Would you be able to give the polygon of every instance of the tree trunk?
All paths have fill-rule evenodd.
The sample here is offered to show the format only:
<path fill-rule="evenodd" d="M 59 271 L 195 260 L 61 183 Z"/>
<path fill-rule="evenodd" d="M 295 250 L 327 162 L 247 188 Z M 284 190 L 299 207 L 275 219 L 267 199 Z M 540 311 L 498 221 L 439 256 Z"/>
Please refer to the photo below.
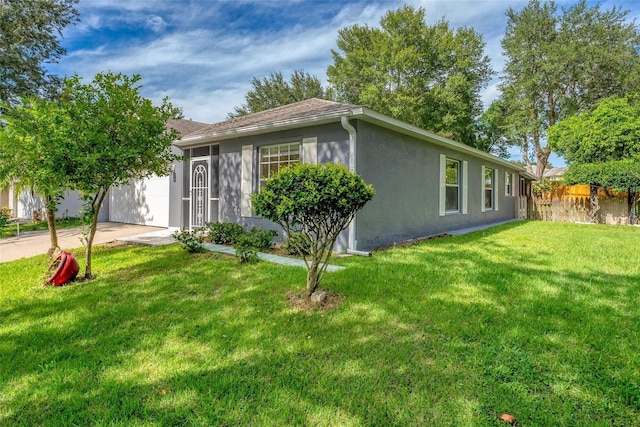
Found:
<path fill-rule="evenodd" d="M 53 257 L 55 251 L 59 248 L 57 232 L 56 225 L 55 210 L 51 206 L 52 200 L 50 197 L 46 197 L 46 215 L 50 238 L 50 247 L 47 253 L 49 257 Z"/>
<path fill-rule="evenodd" d="M 310 298 L 313 293 L 317 289 L 318 283 L 318 269 L 319 265 L 317 261 L 314 259 L 308 269 L 307 277 L 306 294 L 307 299 Z"/>
<path fill-rule="evenodd" d="M 102 192 L 93 203 L 91 207 L 92 214 L 90 227 L 89 234 L 86 239 L 85 260 L 85 279 L 91 279 L 93 278 L 91 266 L 92 246 L 95 235 L 97 228 L 98 219 L 99 213 L 101 206 L 109 188 L 102 190 Z"/>
<path fill-rule="evenodd" d="M 636 207 L 637 193 L 632 189 L 634 188 L 629 187 L 628 190 L 628 196 L 629 218 L 629 224 L 633 226 L 636 222 Z"/>
<path fill-rule="evenodd" d="M 90 279 L 93 277 L 91 267 L 92 246 L 95 235 L 97 228 L 97 221 L 99 209 L 95 209 L 92 215 L 90 227 L 89 234 L 86 239 L 85 258 L 85 279 Z"/>
<path fill-rule="evenodd" d="M 600 209 L 598 195 L 598 186 L 591 184 L 590 187 L 590 206 L 589 215 L 591 223 L 597 223 L 597 211 Z"/>

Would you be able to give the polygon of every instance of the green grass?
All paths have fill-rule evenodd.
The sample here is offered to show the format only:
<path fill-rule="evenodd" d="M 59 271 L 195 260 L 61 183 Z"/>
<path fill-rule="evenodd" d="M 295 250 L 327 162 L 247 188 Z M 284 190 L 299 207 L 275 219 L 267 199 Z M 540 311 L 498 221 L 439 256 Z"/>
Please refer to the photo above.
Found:
<path fill-rule="evenodd" d="M 219 254 L 188 255 L 176 245 L 160 248 L 134 247 L 97 249 L 94 260 L 95 281 L 58 288 L 43 288 L 39 281 L 48 262 L 43 256 L 0 265 L 0 425 L 137 425 L 318 425 L 322 426 L 423 425 L 506 425 L 497 419 L 504 411 L 515 416 L 520 426 L 640 425 L 640 228 L 528 222 L 511 224 L 463 236 L 428 241 L 418 245 L 375 253 L 372 258 L 338 258 L 333 261 L 349 268 L 326 276 L 323 289 L 343 295 L 343 302 L 333 311 L 299 312 L 287 306 L 287 293 L 304 287 L 305 270 L 263 263 L 249 266 Z"/>
<path fill-rule="evenodd" d="M 69 228 L 82 226 L 84 224 L 80 218 L 69 217 L 71 218 L 62 218 L 56 219 L 56 225 L 57 229 Z M 20 223 L 20 233 L 32 231 L 48 230 L 48 225 L 46 220 L 44 221 L 39 221 L 35 223 Z M 0 230 L 0 239 L 15 236 L 17 232 L 17 225 L 13 223 Z"/>

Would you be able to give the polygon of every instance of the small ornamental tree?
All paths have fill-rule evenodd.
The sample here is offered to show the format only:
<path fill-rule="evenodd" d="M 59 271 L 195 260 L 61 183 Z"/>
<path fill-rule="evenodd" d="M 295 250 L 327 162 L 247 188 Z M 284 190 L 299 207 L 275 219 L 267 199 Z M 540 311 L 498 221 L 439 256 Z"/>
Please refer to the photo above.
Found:
<path fill-rule="evenodd" d="M 19 191 L 33 190 L 45 203 L 46 217 L 50 234 L 50 247 L 48 254 L 52 256 L 58 245 L 55 217 L 58 203 L 69 186 L 66 170 L 68 159 L 68 153 L 65 147 L 69 131 L 74 125 L 69 116 L 56 102 L 27 97 L 22 99 L 20 104 L 13 106 L 6 104 L 0 106 L 3 113 L 0 118 L 0 188 L 12 184 L 16 185 Z"/>
<path fill-rule="evenodd" d="M 140 94 L 140 75 L 129 76 L 110 73 L 98 73 L 92 82 L 84 84 L 78 76 L 65 79 L 65 86 L 62 96 L 62 104 L 74 123 L 68 139 L 68 166 L 67 173 L 71 187 L 81 192 L 85 202 L 85 213 L 90 219 L 90 228 L 85 238 L 86 250 L 85 278 L 92 278 L 91 261 L 92 246 L 96 231 L 100 208 L 110 189 L 114 186 L 125 184 L 131 180 L 145 178 L 153 175 L 164 176 L 169 174 L 171 162 L 179 158 L 171 152 L 172 142 L 180 137 L 175 128 L 168 132 L 165 126 L 168 119 L 178 119 L 182 117 L 180 109 L 173 107 L 166 97 L 158 107 Z"/>
<path fill-rule="evenodd" d="M 297 164 L 283 169 L 266 183 L 259 193 L 253 195 L 253 204 L 255 213 L 282 226 L 287 236 L 298 233 L 304 237 L 296 239 L 299 245 L 304 245 L 298 252 L 304 254 L 304 260 L 308 270 L 307 276 L 306 293 L 307 299 L 316 290 L 325 272 L 337 238 L 341 231 L 347 228 L 358 210 L 362 208 L 375 194 L 373 187 L 356 174 L 337 164 L 318 165 L 306 164 Z"/>

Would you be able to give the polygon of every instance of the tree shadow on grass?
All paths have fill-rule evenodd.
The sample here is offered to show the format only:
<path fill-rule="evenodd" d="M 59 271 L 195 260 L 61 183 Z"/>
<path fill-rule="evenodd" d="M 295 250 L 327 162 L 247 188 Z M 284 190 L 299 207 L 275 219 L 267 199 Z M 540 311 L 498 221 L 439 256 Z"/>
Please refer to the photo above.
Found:
<path fill-rule="evenodd" d="M 123 265 L 92 283 L 66 288 L 55 297 L 16 302 L 8 313 L 12 327 L 2 329 L 0 423 L 15 425 L 105 424 L 210 425 L 240 424 L 379 425 L 458 424 L 495 425 L 501 412 L 512 412 L 522 424 L 633 424 L 640 412 L 637 326 L 640 316 L 633 303 L 640 292 L 640 275 L 569 269 L 551 275 L 548 270 L 550 252 L 522 253 L 483 234 L 456 239 L 443 239 L 362 259 L 347 260 L 348 270 L 327 275 L 325 286 L 346 296 L 342 306 L 333 311 L 305 313 L 290 310 L 286 304 L 286 292 L 304 285 L 305 270 L 262 263 L 246 266 L 218 254 L 190 256 L 171 248 L 160 249 L 139 248 L 127 254 L 108 250 L 95 258 L 105 265 Z"/>

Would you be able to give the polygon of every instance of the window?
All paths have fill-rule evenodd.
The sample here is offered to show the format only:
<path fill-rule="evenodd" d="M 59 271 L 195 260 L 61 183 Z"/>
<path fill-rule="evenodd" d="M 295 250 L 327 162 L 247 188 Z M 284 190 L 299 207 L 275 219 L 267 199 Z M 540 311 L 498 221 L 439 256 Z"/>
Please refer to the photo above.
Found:
<path fill-rule="evenodd" d="M 508 196 L 513 196 L 513 174 L 509 173 L 510 172 L 505 172 L 505 195 Z"/>
<path fill-rule="evenodd" d="M 260 190 L 264 186 L 268 179 L 275 175 L 284 167 L 290 164 L 300 163 L 300 143 L 286 143 L 288 144 L 283 144 L 260 147 L 259 152 L 259 186 Z"/>
<path fill-rule="evenodd" d="M 495 184 L 494 175 L 494 170 L 489 168 L 484 168 L 484 204 L 485 210 L 489 210 L 494 208 L 494 188 Z"/>
<path fill-rule="evenodd" d="M 446 212 L 459 212 L 460 198 L 460 162 L 456 160 L 446 159 L 446 177 L 445 181 L 446 185 L 446 189 L 445 206 Z"/>
<path fill-rule="evenodd" d="M 444 154 L 440 154 L 439 183 L 439 216 L 443 216 L 454 213 L 460 213 L 464 215 L 468 213 L 467 207 L 468 197 L 468 162 L 454 159 L 448 158 Z"/>

